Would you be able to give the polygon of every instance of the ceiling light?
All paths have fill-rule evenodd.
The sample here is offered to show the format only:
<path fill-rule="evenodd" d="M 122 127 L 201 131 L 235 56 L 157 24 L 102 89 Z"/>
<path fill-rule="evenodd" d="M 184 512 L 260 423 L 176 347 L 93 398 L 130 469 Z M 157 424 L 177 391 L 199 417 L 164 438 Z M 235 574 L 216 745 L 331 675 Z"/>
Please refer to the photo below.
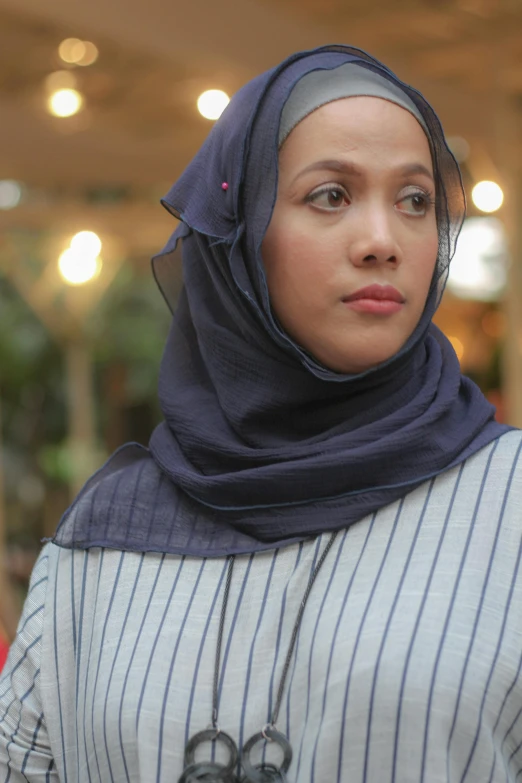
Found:
<path fill-rule="evenodd" d="M 74 285 L 81 285 L 86 283 L 93 279 L 98 275 L 101 268 L 101 258 L 81 254 L 70 247 L 63 251 L 59 258 L 58 265 L 60 273 L 65 281 L 69 284 Z"/>
<path fill-rule="evenodd" d="M 84 51 L 82 57 L 76 61 L 76 64 L 80 66 L 88 66 L 93 64 L 98 59 L 99 53 L 98 49 L 95 44 L 89 41 L 83 41 Z"/>
<path fill-rule="evenodd" d="M 69 247 L 63 251 L 58 260 L 58 268 L 64 280 L 71 285 L 80 285 L 88 282 L 97 276 L 101 270 L 102 262 L 99 256 L 102 247 L 102 243 L 98 235 L 91 231 L 81 231 L 72 238 Z"/>
<path fill-rule="evenodd" d="M 79 252 L 94 257 L 98 256 L 102 248 L 102 243 L 97 234 L 91 231 L 81 231 L 73 237 L 70 243 L 70 247 L 77 252 Z"/>
<path fill-rule="evenodd" d="M 81 109 L 83 105 L 83 97 L 81 93 L 75 89 L 66 88 L 57 90 L 49 97 L 48 104 L 48 111 L 55 116 L 63 118 L 72 116 L 78 113 Z"/>
<path fill-rule="evenodd" d="M 71 64 L 76 64 L 85 54 L 85 43 L 79 39 L 75 38 L 68 38 L 61 42 L 58 51 L 60 58 L 65 62 Z"/>
<path fill-rule="evenodd" d="M 98 58 L 99 52 L 95 44 L 89 41 L 83 41 L 77 38 L 68 38 L 61 42 L 58 50 L 60 58 L 66 63 L 75 65 L 86 66 L 93 64 Z"/>
<path fill-rule="evenodd" d="M 485 180 L 476 184 L 472 191 L 472 198 L 473 202 L 478 209 L 484 212 L 490 213 L 498 210 L 502 204 L 504 199 L 504 195 L 502 190 L 498 184 L 492 181 Z"/>
<path fill-rule="evenodd" d="M 207 90 L 200 95 L 197 102 L 198 109 L 201 115 L 207 119 L 212 120 L 216 120 L 220 117 L 230 100 L 229 96 L 224 92 L 220 90 Z"/>
<path fill-rule="evenodd" d="M 0 210 L 9 210 L 15 208 L 20 202 L 22 194 L 22 190 L 20 184 L 13 180 L 0 180 Z"/>

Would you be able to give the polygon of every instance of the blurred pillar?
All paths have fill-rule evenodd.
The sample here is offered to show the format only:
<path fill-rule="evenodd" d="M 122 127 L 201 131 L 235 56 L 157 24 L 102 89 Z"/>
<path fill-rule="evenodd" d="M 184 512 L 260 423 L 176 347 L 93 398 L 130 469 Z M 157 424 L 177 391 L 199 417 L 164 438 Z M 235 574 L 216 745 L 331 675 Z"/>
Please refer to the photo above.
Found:
<path fill-rule="evenodd" d="M 508 230 L 511 258 L 512 260 L 508 275 L 508 285 L 504 305 L 507 327 L 503 361 L 504 391 L 506 404 L 507 422 L 518 427 L 522 427 L 522 212 L 516 205 L 522 206 L 522 182 L 519 181 L 515 190 L 512 183 L 507 196 L 514 201 L 512 205 L 513 211 L 519 215 L 518 224 L 516 220 L 511 221 Z"/>
<path fill-rule="evenodd" d="M 94 409 L 93 374 L 91 357 L 85 327 L 87 318 L 110 285 L 124 260 L 124 256 L 113 257 L 110 264 L 104 263 L 100 275 L 85 286 L 67 286 L 58 273 L 56 265 L 52 262 L 44 263 L 41 273 L 35 278 L 33 274 L 27 274 L 24 253 L 15 245 L 9 244 L 9 253 L 3 270 L 23 298 L 27 302 L 49 331 L 64 349 L 66 365 L 68 410 L 68 440 L 71 459 L 70 492 L 73 498 L 101 461 L 101 454 L 98 450 Z M 65 291 L 65 296 L 56 297 L 59 291 Z M 56 306 L 59 298 L 61 305 Z"/>
<path fill-rule="evenodd" d="M 0 399 L 0 634 L 9 642 L 13 639 L 15 634 L 19 615 L 19 609 L 7 572 L 5 508 L 4 495 L 3 468 L 1 397 Z"/>
<path fill-rule="evenodd" d="M 69 446 L 71 457 L 71 494 L 75 496 L 92 473 L 96 465 L 96 432 L 94 408 L 93 375 L 92 364 L 89 349 L 84 339 L 78 337 L 67 341 L 65 349 L 67 370 L 68 417 L 69 427 Z"/>
<path fill-rule="evenodd" d="M 507 323 L 503 360 L 503 388 L 507 423 L 522 428 L 522 172 L 519 154 L 522 129 L 521 113 L 512 97 L 499 90 L 498 109 L 495 113 L 497 158 L 502 176 L 502 183 L 505 193 L 505 201 L 502 211 L 502 217 L 508 236 L 511 263 L 508 273 L 508 283 L 503 305 Z"/>

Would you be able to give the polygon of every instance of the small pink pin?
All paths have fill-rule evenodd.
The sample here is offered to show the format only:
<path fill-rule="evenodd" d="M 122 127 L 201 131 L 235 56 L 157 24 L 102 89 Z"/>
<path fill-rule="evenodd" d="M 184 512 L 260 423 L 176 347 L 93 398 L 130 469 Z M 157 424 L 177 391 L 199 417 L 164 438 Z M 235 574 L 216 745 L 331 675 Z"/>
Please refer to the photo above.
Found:
<path fill-rule="evenodd" d="M 223 182 L 221 186 L 223 191 L 227 191 L 229 187 L 229 186 L 227 182 Z"/>

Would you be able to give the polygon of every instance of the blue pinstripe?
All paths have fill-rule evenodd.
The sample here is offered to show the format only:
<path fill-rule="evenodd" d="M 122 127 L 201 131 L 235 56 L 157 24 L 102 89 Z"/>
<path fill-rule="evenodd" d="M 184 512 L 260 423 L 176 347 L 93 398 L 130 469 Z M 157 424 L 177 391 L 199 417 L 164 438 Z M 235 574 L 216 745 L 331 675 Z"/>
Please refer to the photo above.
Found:
<path fill-rule="evenodd" d="M 107 685 L 103 715 L 103 729 L 104 741 L 110 777 L 113 781 L 112 766 L 111 768 L 109 748 L 107 738 L 107 704 L 114 671 L 130 612 L 135 595 L 144 559 L 144 554 L 142 554 L 139 563 L 129 602 L 125 614 L 122 628 L 115 651 Z"/>
<path fill-rule="evenodd" d="M 78 617 L 78 623 L 77 642 L 78 648 L 76 670 L 75 707 L 76 744 L 78 749 L 77 756 L 77 772 L 78 780 L 80 777 L 80 754 L 79 749 L 80 745 L 78 716 L 79 712 L 80 674 L 82 661 L 83 623 L 83 619 L 85 607 L 85 600 L 87 573 L 88 556 L 86 551 L 83 556 L 83 564 L 82 583 L 80 597 L 80 603 Z M 74 623 L 76 620 L 76 612 L 74 618 Z"/>
<path fill-rule="evenodd" d="M 85 683 L 83 705 L 83 731 L 85 754 L 85 762 L 89 783 L 92 781 L 88 750 L 86 727 L 87 723 L 87 700 L 89 681 L 90 665 L 94 632 L 94 628 L 91 628 L 91 633 L 89 643 L 89 649 L 87 657 L 87 673 Z M 104 550 L 101 550 L 96 583 L 96 590 L 94 602 L 94 609 L 93 613 L 95 617 L 98 609 L 98 601 L 102 570 L 103 568 Z M 94 734 L 92 739 L 94 743 Z M 96 761 L 98 767 L 97 758 Z"/>
<path fill-rule="evenodd" d="M 175 579 L 173 584 L 159 624 L 151 651 L 142 686 L 138 703 L 136 719 L 136 732 L 138 732 L 142 706 L 143 701 L 152 663 L 158 642 L 164 626 L 180 576 L 186 559 L 182 557 L 179 563 Z"/>
<path fill-rule="evenodd" d="M 124 746 L 122 730 L 122 726 L 123 706 L 127 688 L 130 673 L 138 645 L 140 641 L 145 621 L 152 601 L 155 595 L 160 574 L 162 570 L 165 559 L 165 555 L 162 556 L 156 571 L 155 577 L 144 614 L 142 618 L 125 675 L 120 703 L 118 724 L 119 732 L 120 748 L 124 765 L 127 780 L 130 780 L 129 771 Z"/>
<path fill-rule="evenodd" d="M 315 645 L 319 624 L 322 618 L 323 611 L 328 597 L 344 546 L 348 532 L 346 529 L 338 546 L 338 550 L 328 579 L 326 589 L 320 604 L 313 631 L 308 662 L 307 692 L 304 722 L 302 729 L 301 740 L 297 757 L 296 774 L 298 780 L 301 765 L 303 745 L 305 734 L 307 729 L 309 713 L 311 692 L 311 683 L 312 663 Z M 314 779 L 312 773 L 312 781 Z"/>
<path fill-rule="evenodd" d="M 161 777 L 161 767 L 163 744 L 164 727 L 166 707 L 175 664 L 184 629 L 190 613 L 195 596 L 197 592 L 206 562 L 206 560 L 202 560 L 199 572 L 187 606 L 176 642 L 169 669 L 162 706 L 158 747 L 157 776 L 156 774 L 157 783 L 160 783 Z"/>
<path fill-rule="evenodd" d="M 356 636 L 355 643 L 348 672 L 341 719 L 341 727 L 337 777 L 338 783 L 341 783 L 342 766 L 342 762 L 346 728 L 346 715 L 353 669 L 360 641 L 363 628 L 388 555 L 397 526 L 402 506 L 401 500 L 390 535 L 387 542 L 383 557 L 380 563 L 375 580 L 366 603 Z"/>

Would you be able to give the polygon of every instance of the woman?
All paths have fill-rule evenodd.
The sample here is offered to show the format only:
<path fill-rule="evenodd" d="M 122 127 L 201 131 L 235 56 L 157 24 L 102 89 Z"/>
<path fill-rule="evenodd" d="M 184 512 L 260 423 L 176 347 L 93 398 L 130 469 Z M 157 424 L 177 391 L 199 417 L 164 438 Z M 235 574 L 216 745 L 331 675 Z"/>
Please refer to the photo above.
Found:
<path fill-rule="evenodd" d="M 154 433 L 148 450 L 125 447 L 87 485 L 38 559 L 20 628 L 1 683 L 1 756 L 5 780 L 118 781 L 475 781 L 515 780 L 522 769 L 522 599 L 519 572 L 522 489 L 520 433 L 494 423 L 492 408 L 461 371 L 449 342 L 430 322 L 439 301 L 465 206 L 459 174 L 435 115 L 422 96 L 365 53 L 342 45 L 295 55 L 247 85 L 236 96 L 164 203 L 182 222 L 154 268 L 168 300 L 174 263 L 181 244 L 184 284 L 161 367 L 160 394 L 165 421 Z"/>

